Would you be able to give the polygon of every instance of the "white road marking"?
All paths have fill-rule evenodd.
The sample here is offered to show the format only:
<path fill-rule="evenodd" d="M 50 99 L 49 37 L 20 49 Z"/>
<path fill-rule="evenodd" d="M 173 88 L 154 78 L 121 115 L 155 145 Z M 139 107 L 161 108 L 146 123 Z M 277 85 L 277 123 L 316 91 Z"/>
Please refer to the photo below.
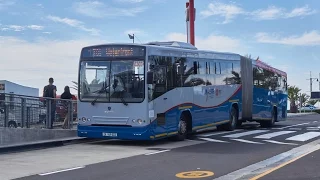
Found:
<path fill-rule="evenodd" d="M 306 133 L 294 136 L 291 137 L 286 139 L 286 140 L 297 141 L 303 142 L 319 136 L 320 136 L 320 132 L 308 132 Z"/>
<path fill-rule="evenodd" d="M 254 134 L 261 133 L 269 131 L 270 130 L 256 130 L 252 131 L 248 131 L 246 132 L 233 134 L 224 136 L 222 137 L 235 138 L 242 137 L 243 136 L 250 135 Z"/>
<path fill-rule="evenodd" d="M 291 127 L 302 126 L 300 125 L 310 124 L 310 122 L 306 123 L 297 124 L 288 126 L 287 126 L 280 128 L 273 128 L 276 129 L 283 129 Z"/>
<path fill-rule="evenodd" d="M 77 167 L 66 169 L 55 171 L 50 172 L 46 173 L 39 174 L 40 176 L 44 176 L 53 174 L 63 172 L 74 170 L 83 168 L 86 166 L 81 166 Z"/>
<path fill-rule="evenodd" d="M 261 135 L 255 137 L 253 138 L 264 139 L 270 139 L 274 137 L 282 135 L 292 133 L 297 131 L 277 131 L 279 132 L 274 132 Z"/>
<path fill-rule="evenodd" d="M 302 128 L 289 128 L 289 130 L 302 130 Z"/>
<path fill-rule="evenodd" d="M 198 138 L 200 139 L 212 142 L 217 142 L 224 143 L 228 143 L 230 142 L 218 140 L 209 138 Z"/>
<path fill-rule="evenodd" d="M 282 142 L 271 140 L 264 140 L 264 141 L 277 144 L 288 145 L 297 145 L 299 144 L 289 143 Z"/>
<path fill-rule="evenodd" d="M 263 144 L 265 143 L 256 142 L 242 139 L 231 139 L 233 140 L 245 143 L 256 144 Z"/>
<path fill-rule="evenodd" d="M 225 175 L 224 175 L 214 179 L 217 180 L 221 180 L 240 179 L 249 179 L 257 175 L 267 171 L 278 166 L 283 162 L 287 162 L 303 155 L 309 154 L 320 149 L 320 140 L 317 140 L 312 142 L 292 149 L 286 152 L 277 155 L 270 158 L 248 166 Z"/>
<path fill-rule="evenodd" d="M 171 151 L 169 150 L 161 150 L 163 151 L 158 151 L 150 153 L 144 154 L 147 155 L 152 155 L 164 152 Z"/>
<path fill-rule="evenodd" d="M 230 133 L 234 132 L 243 131 L 243 129 L 237 129 L 239 130 L 235 130 L 231 132 L 219 132 L 206 134 L 200 135 L 199 136 L 203 137 L 207 137 L 215 135 L 218 135 Z"/>

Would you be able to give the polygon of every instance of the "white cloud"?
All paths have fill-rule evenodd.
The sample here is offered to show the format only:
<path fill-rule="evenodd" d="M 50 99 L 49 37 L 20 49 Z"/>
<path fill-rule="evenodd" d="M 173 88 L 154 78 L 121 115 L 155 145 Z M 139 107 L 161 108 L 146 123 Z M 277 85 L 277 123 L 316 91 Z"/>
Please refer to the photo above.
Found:
<path fill-rule="evenodd" d="M 71 81 L 77 80 L 78 63 L 80 54 L 81 48 L 89 45 L 105 43 L 105 41 L 98 39 L 84 39 L 80 38 L 76 40 L 61 41 L 45 39 L 39 39 L 32 43 L 13 37 L 0 36 L 0 52 L 2 56 L 0 60 L 0 75 L 1 79 L 4 79 L 22 84 L 28 86 L 39 88 L 41 92 L 44 85 L 48 84 L 48 78 L 53 77 L 58 88 L 58 93 L 61 94 L 65 85 L 73 86 L 72 85 Z"/>
<path fill-rule="evenodd" d="M 30 25 L 26 26 L 16 25 L 6 25 L 2 27 L 1 30 L 2 31 L 14 31 L 18 32 L 26 30 L 27 28 L 33 30 L 43 30 L 44 28 L 43 26 L 37 25 Z"/>
<path fill-rule="evenodd" d="M 289 11 L 284 8 L 278 7 L 272 5 L 264 9 L 258 9 L 250 12 L 245 10 L 238 5 L 232 2 L 228 4 L 226 3 L 221 3 L 216 1 L 214 2 L 209 4 L 207 9 L 200 12 L 200 13 L 203 17 L 218 16 L 225 18 L 222 24 L 226 24 L 229 23 L 235 18 L 240 15 L 244 15 L 249 17 L 250 19 L 259 20 L 265 20 L 284 19 L 298 17 L 303 17 L 317 13 L 317 11 L 313 9 L 312 9 L 307 5 L 300 7 L 295 8 Z"/>
<path fill-rule="evenodd" d="M 289 18 L 301 16 L 305 16 L 310 15 L 317 13 L 317 11 L 316 10 L 312 10 L 308 5 L 303 6 L 305 7 L 296 8 L 294 9 L 290 12 L 286 14 L 286 17 Z"/>
<path fill-rule="evenodd" d="M 270 6 L 266 9 L 259 9 L 255 11 L 254 11 L 251 13 L 253 18 L 259 20 L 267 20 L 276 19 L 284 15 L 284 9 L 273 6 Z"/>
<path fill-rule="evenodd" d="M 52 32 L 43 32 L 41 33 L 48 34 L 52 34 Z"/>
<path fill-rule="evenodd" d="M 307 46 L 320 45 L 320 34 L 319 32 L 314 30 L 314 31 L 307 32 L 299 36 L 291 36 L 285 37 L 275 34 L 271 34 L 260 32 L 262 33 L 257 33 L 256 36 L 257 41 L 262 43 L 279 44 L 290 45 Z"/>
<path fill-rule="evenodd" d="M 56 16 L 52 16 L 51 15 L 47 16 L 48 19 L 52 21 L 62 23 L 70 26 L 73 27 L 77 28 L 81 30 L 89 32 L 93 35 L 99 35 L 100 31 L 94 28 L 87 28 L 85 27 L 83 22 L 75 19 L 63 18 L 58 17 Z"/>
<path fill-rule="evenodd" d="M 220 16 L 224 18 L 225 19 L 223 23 L 224 24 L 228 23 L 237 16 L 243 14 L 245 14 L 245 11 L 240 7 L 234 4 L 226 4 L 218 2 L 214 2 L 209 4 L 207 10 L 201 11 L 200 13 L 203 17 L 216 16 Z"/>
<path fill-rule="evenodd" d="M 88 1 L 84 2 L 78 2 L 73 4 L 75 11 L 86 16 L 97 18 L 107 17 L 124 16 L 134 16 L 139 13 L 143 12 L 146 8 L 146 7 L 123 8 L 117 8 L 109 6 L 101 2 L 97 1 Z"/>
<path fill-rule="evenodd" d="M 29 25 L 28 28 L 34 30 L 42 30 L 45 28 L 43 26 L 35 25 Z"/>
<path fill-rule="evenodd" d="M 286 18 L 302 17 L 314 14 L 315 12 L 316 14 L 316 10 L 311 9 L 308 5 L 305 5 L 305 6 L 292 9 L 290 12 L 287 12 L 287 10 L 283 8 L 281 8 L 274 6 L 269 6 L 268 8 L 264 9 L 259 9 L 251 13 L 253 19 L 260 20 L 270 20 Z"/>
<path fill-rule="evenodd" d="M 7 27 L 11 30 L 16 31 L 22 31 L 26 28 L 25 27 L 18 25 L 10 25 Z"/>
<path fill-rule="evenodd" d="M 244 54 L 246 50 L 245 46 L 241 43 L 239 39 L 232 38 L 227 36 L 220 36 L 212 34 L 213 35 L 211 35 L 207 37 L 196 37 L 195 40 L 195 44 L 198 49 L 225 52 L 230 52 Z M 169 33 L 165 38 L 165 40 L 170 41 L 179 41 L 186 42 L 186 34 L 180 33 Z"/>

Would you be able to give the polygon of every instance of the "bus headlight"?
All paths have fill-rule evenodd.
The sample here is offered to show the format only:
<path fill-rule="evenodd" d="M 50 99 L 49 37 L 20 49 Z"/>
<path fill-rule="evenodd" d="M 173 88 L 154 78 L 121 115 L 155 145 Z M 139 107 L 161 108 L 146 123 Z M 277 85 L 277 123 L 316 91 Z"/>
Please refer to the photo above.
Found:
<path fill-rule="evenodd" d="M 141 119 L 136 119 L 138 120 L 134 119 L 131 121 L 134 123 L 142 124 L 143 122 L 143 120 Z"/>

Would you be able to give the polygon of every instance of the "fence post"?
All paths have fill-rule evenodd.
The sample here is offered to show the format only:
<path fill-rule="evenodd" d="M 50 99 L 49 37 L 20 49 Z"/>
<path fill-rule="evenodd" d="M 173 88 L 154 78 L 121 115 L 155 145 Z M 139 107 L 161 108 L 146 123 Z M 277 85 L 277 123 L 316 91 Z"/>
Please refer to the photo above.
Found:
<path fill-rule="evenodd" d="M 25 98 L 21 98 L 21 128 L 24 128 L 25 126 L 25 113 L 26 99 Z"/>
<path fill-rule="evenodd" d="M 50 99 L 46 99 L 46 107 L 47 111 L 46 118 L 47 116 L 46 121 L 46 127 L 47 129 L 51 129 L 52 128 L 51 123 L 52 125 L 51 120 L 52 122 L 51 118 L 52 112 L 51 114 L 52 110 L 51 111 L 52 106 L 51 102 L 52 100 Z"/>
<path fill-rule="evenodd" d="M 4 127 L 8 127 L 9 112 L 8 111 L 9 109 L 7 104 L 5 102 L 4 109 L 4 118 L 5 116 L 4 121 Z"/>
<path fill-rule="evenodd" d="M 26 127 L 29 128 L 30 128 L 30 107 L 27 107 L 26 112 L 26 117 L 27 115 L 26 120 Z"/>
<path fill-rule="evenodd" d="M 73 103 L 71 99 L 69 102 L 68 114 L 69 113 L 68 129 L 71 129 L 73 126 Z"/>

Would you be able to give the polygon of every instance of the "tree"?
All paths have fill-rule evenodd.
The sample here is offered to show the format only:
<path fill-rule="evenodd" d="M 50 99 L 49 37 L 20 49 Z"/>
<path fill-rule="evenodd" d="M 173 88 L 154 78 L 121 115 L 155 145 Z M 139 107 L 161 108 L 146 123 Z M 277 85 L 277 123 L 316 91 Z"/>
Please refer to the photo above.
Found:
<path fill-rule="evenodd" d="M 310 96 L 304 93 L 302 94 L 301 95 L 300 100 L 299 100 L 302 106 L 305 106 L 309 101 Z"/>
<path fill-rule="evenodd" d="M 78 89 L 78 82 L 74 81 L 72 81 L 73 85 L 73 87 L 70 87 L 73 89 L 77 91 Z"/>
<path fill-rule="evenodd" d="M 290 112 L 292 113 L 296 113 L 298 111 L 297 108 L 296 102 L 299 100 L 299 92 L 302 90 L 298 88 L 299 87 L 293 86 L 288 85 L 288 98 L 290 101 Z"/>
<path fill-rule="evenodd" d="M 318 102 L 320 101 L 316 100 L 310 100 L 309 98 L 308 104 L 314 105 Z"/>

